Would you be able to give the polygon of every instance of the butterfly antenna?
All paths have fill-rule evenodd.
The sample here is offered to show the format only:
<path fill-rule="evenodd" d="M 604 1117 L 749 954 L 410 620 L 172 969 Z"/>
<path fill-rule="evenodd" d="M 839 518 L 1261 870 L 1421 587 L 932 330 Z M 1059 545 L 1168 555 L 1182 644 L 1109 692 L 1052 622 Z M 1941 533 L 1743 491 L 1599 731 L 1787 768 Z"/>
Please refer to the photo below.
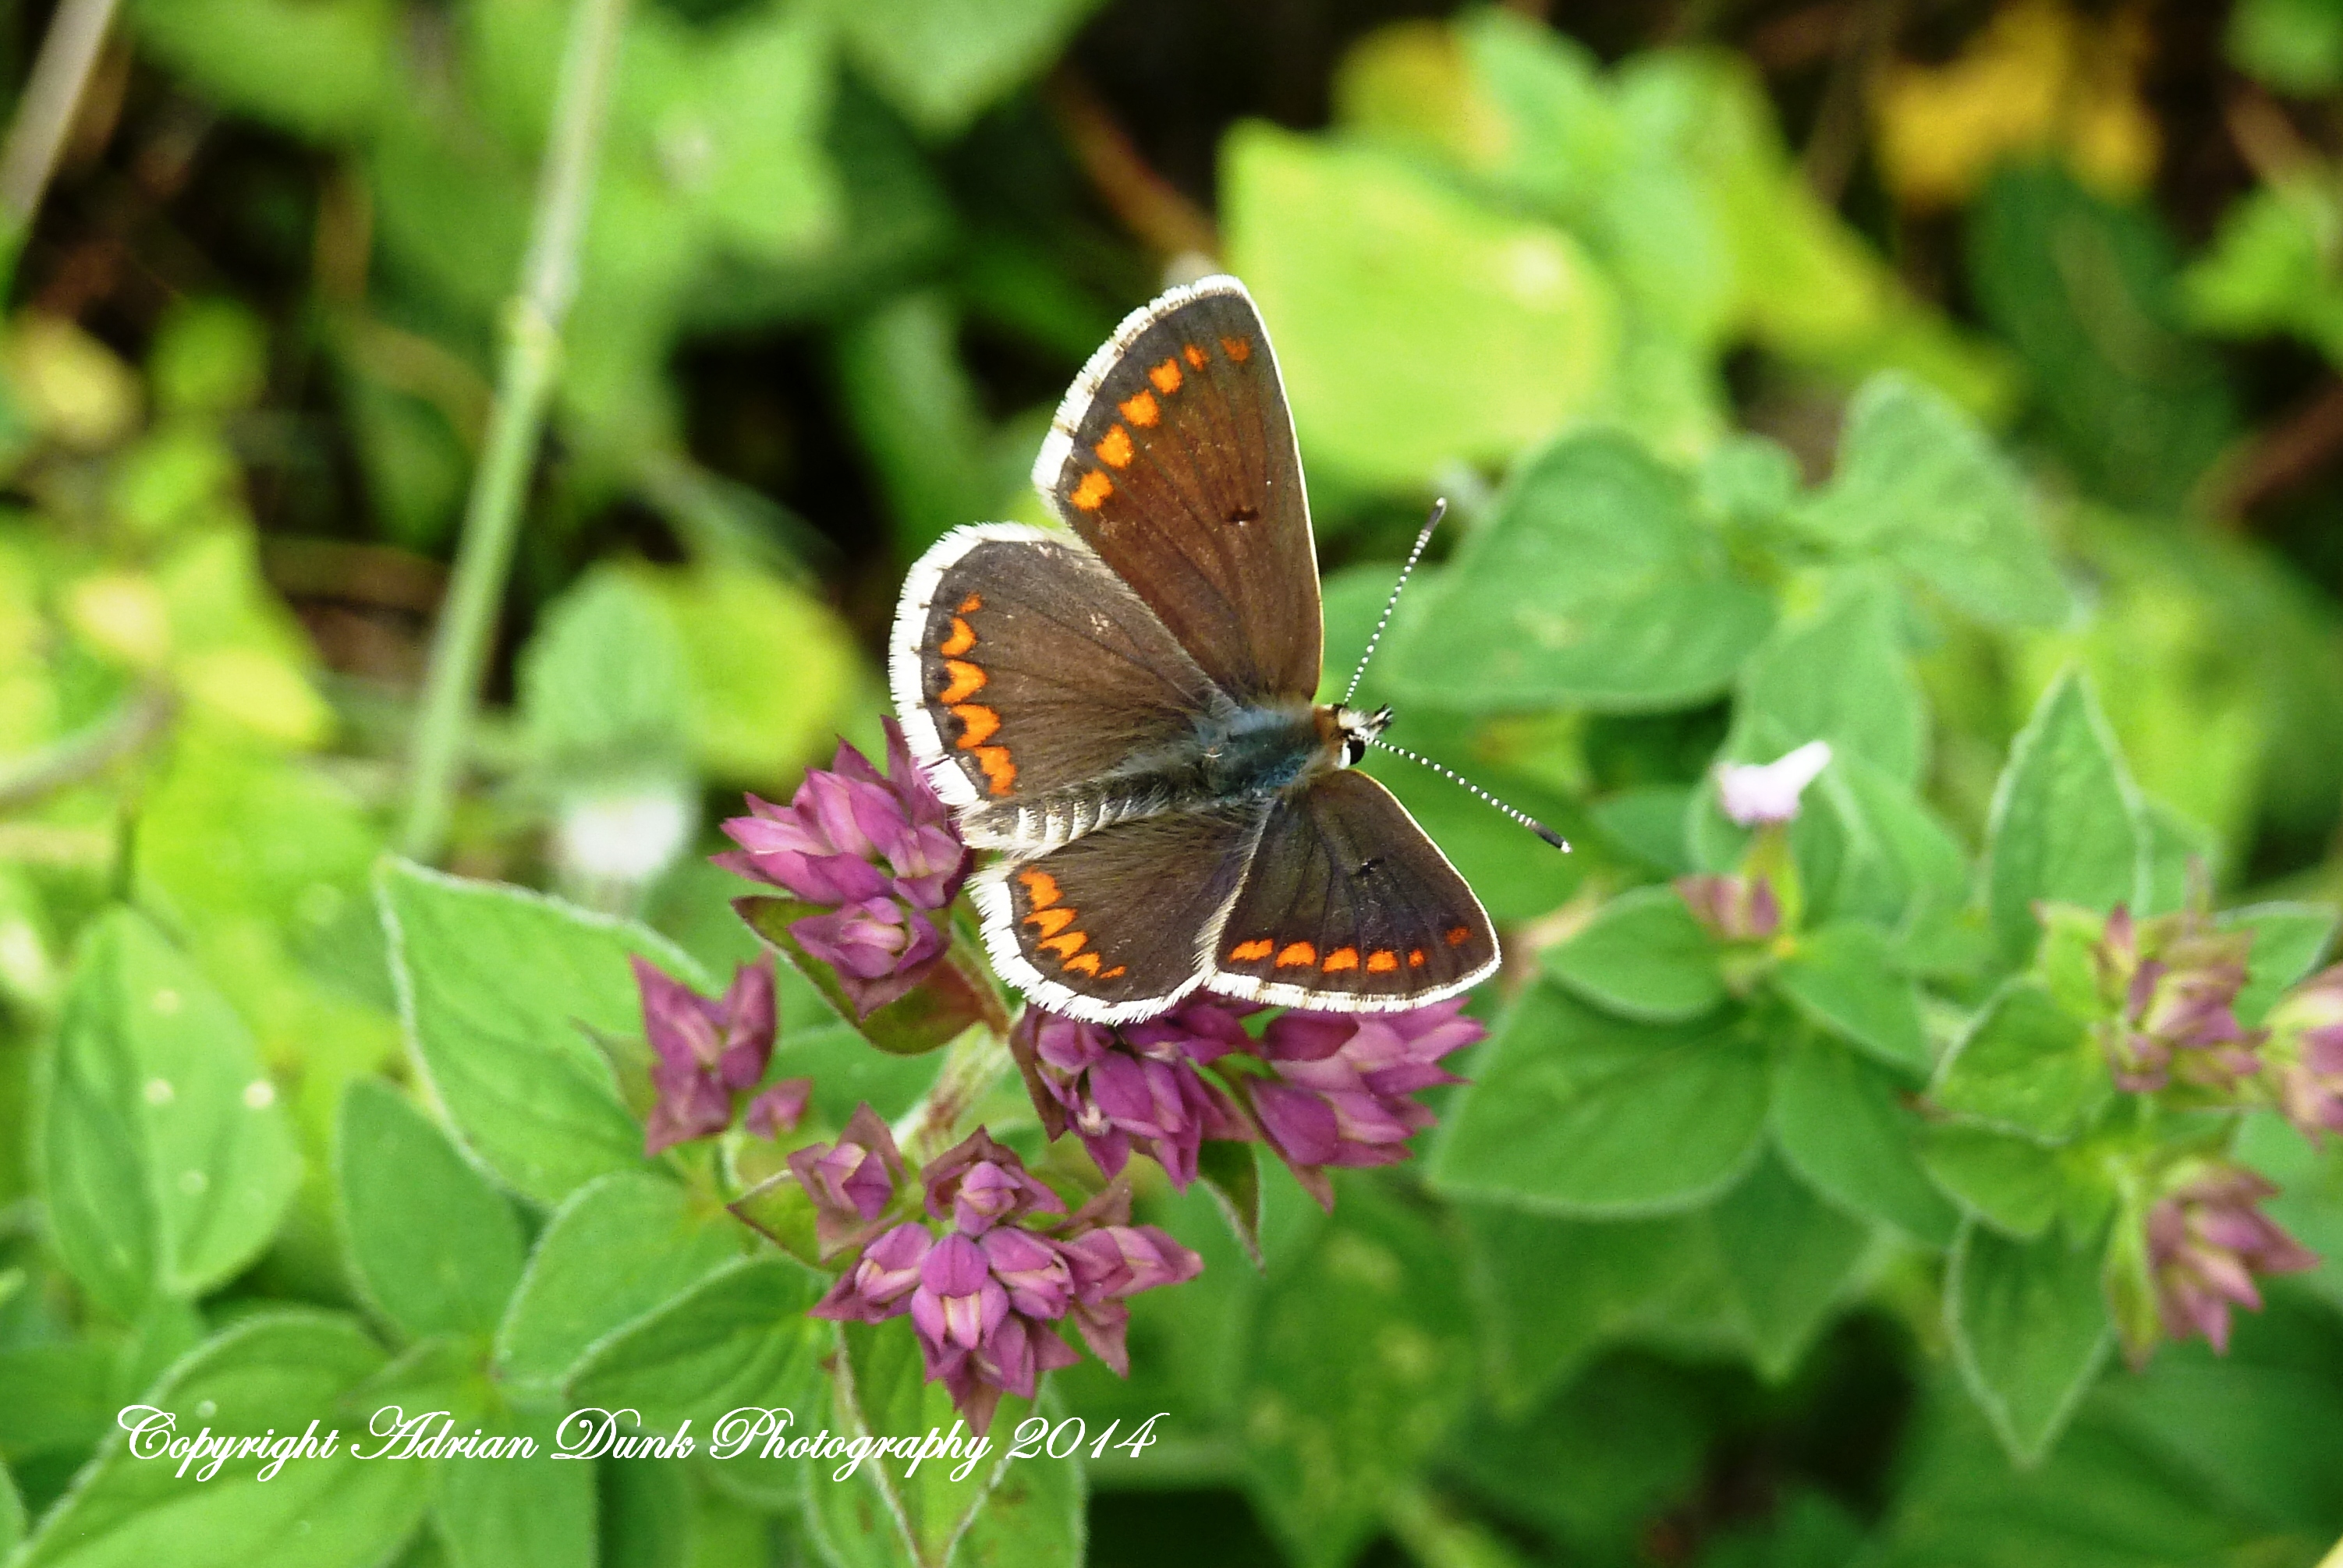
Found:
<path fill-rule="evenodd" d="M 1570 852 L 1571 845 L 1555 831 L 1437 761 L 1374 737 L 1369 737 L 1365 741 L 1371 748 L 1401 757 L 1422 765 L 1440 774 L 1527 829 L 1547 843 L 1564 852 Z"/>
<path fill-rule="evenodd" d="M 1356 692 L 1364 672 L 1389 622 L 1409 578 L 1416 567 L 1434 530 L 1443 518 L 1447 503 L 1444 498 L 1435 500 L 1430 516 L 1414 542 L 1397 581 L 1389 597 L 1342 698 L 1342 705 L 1347 706 Z"/>

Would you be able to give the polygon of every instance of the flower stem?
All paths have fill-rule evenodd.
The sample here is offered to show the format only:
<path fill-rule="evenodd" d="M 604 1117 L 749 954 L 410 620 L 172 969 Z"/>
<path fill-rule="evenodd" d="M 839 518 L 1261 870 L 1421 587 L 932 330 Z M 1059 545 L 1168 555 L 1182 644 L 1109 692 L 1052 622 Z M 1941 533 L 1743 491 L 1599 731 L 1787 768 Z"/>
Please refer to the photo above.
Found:
<path fill-rule="evenodd" d="M 907 1161 L 916 1169 L 949 1147 L 959 1121 L 995 1087 L 1013 1064 L 1004 1036 L 988 1025 L 979 1024 L 965 1031 L 947 1048 L 944 1068 L 925 1097 L 907 1113 L 895 1131 Z"/>
<path fill-rule="evenodd" d="M 529 246 L 504 326 L 503 354 L 482 458 L 469 495 L 447 599 L 438 620 L 413 744 L 409 797 L 401 847 L 417 860 L 437 858 L 446 838 L 455 783 L 519 527 L 522 505 L 559 362 L 561 327 L 577 288 L 578 263 L 622 38 L 627 0 L 576 0 L 566 41 L 547 153 L 540 175 Z"/>
<path fill-rule="evenodd" d="M 63 0 L 54 14 L 0 157 L 0 226 L 5 226 L 0 246 L 9 263 L 36 212 L 76 113 L 113 18 L 116 0 Z"/>

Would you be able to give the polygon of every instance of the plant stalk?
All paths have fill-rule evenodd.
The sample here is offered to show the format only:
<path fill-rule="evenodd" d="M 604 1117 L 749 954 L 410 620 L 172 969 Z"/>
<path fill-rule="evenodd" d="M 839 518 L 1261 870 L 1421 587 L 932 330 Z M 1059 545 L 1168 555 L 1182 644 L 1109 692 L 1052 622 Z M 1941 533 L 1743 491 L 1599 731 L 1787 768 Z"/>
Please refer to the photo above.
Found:
<path fill-rule="evenodd" d="M 590 206 L 600 145 L 622 43 L 627 0 L 576 0 L 568 34 L 527 255 L 504 327 L 504 346 L 482 457 L 469 495 L 447 597 L 437 622 L 411 755 L 410 794 L 401 840 L 404 853 L 420 861 L 437 858 L 447 836 L 454 790 L 515 547 L 526 494 L 561 356 L 560 331 L 577 288 L 579 251 Z"/>
<path fill-rule="evenodd" d="M 0 249 L 12 258 L 40 205 L 112 22 L 116 0 L 62 0 L 51 21 L 0 158 Z"/>

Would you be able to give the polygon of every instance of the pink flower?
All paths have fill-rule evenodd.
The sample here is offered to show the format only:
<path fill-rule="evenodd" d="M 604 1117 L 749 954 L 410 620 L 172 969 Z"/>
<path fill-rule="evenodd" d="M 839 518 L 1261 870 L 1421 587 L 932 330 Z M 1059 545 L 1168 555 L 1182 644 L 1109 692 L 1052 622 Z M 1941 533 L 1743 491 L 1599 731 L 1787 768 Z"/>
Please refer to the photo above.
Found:
<path fill-rule="evenodd" d="M 2175 1080 L 2229 1098 L 2260 1071 L 2259 1033 L 2245 1030 L 2235 1015 L 2234 1001 L 2246 979 L 2251 931 L 2217 932 L 2201 914 L 2186 912 L 2138 922 L 2119 904 L 2110 915 L 2092 956 L 2101 995 L 2117 1015 L 2093 1025 L 2119 1087 L 2136 1092 L 2159 1091 Z"/>
<path fill-rule="evenodd" d="M 1155 1158 L 1175 1187 L 1183 1190 L 1195 1179 L 1201 1145 L 1205 1139 L 1243 1136 L 1243 1126 L 1222 1092 L 1197 1071 L 1197 1065 L 1252 1045 L 1240 1020 L 1245 1009 L 1218 1002 L 1192 1001 L 1161 1017 L 1116 1030 L 1068 1019 L 1029 1006 L 1011 1032 L 1011 1047 L 1037 1089 L 1036 1102 L 1052 1133 L 1070 1126 L 1107 1175 L 1120 1174 L 1133 1149 Z"/>
<path fill-rule="evenodd" d="M 756 1086 L 769 1064 L 777 1031 L 773 970 L 769 963 L 741 966 L 722 999 L 705 999 L 638 956 L 630 960 L 639 992 L 646 1035 L 653 1054 L 650 1076 L 656 1099 L 646 1126 L 646 1155 L 651 1157 L 678 1143 L 720 1133 L 732 1124 L 738 1093 Z M 749 1127 L 768 1137 L 794 1127 L 811 1091 L 809 1079 L 779 1081 L 749 1104 Z"/>
<path fill-rule="evenodd" d="M 2278 1190 L 2256 1173 L 2227 1161 L 2207 1161 L 2155 1203 L 2146 1218 L 2149 1262 L 2166 1331 L 2176 1341 L 2199 1334 L 2226 1354 L 2233 1304 L 2258 1311 L 2262 1304 L 2254 1276 L 2309 1270 L 2319 1261 L 2256 1207 Z"/>
<path fill-rule="evenodd" d="M 929 1164 L 922 1172 L 928 1213 L 938 1219 L 950 1218 L 967 1235 L 980 1235 L 995 1225 L 1031 1213 L 1063 1213 L 1064 1204 L 1049 1188 L 1027 1172 L 1020 1157 L 980 1129 Z"/>
<path fill-rule="evenodd" d="M 2329 1131 L 2343 1131 L 2343 963 L 2331 967 L 2288 992 L 2272 1010 L 2268 1020 L 2269 1040 L 2264 1054 L 2278 1074 L 2280 1109 L 2296 1126 L 2315 1141 Z"/>
<path fill-rule="evenodd" d="M 971 856 L 954 829 L 950 812 L 910 755 L 897 722 L 885 719 L 891 779 L 880 774 L 858 750 L 841 741 L 830 769 L 810 769 L 787 808 L 749 796 L 750 814 L 722 824 L 739 849 L 715 858 L 718 863 L 819 904 L 845 905 L 892 895 L 919 910 L 937 910 L 950 902 L 971 865 Z"/>
<path fill-rule="evenodd" d="M 1741 827 L 1757 827 L 1786 823 L 1797 816 L 1803 792 L 1832 760 L 1832 749 L 1826 741 L 1815 739 L 1767 765 L 1719 764 L 1716 773 L 1720 802 L 1726 816 Z"/>
<path fill-rule="evenodd" d="M 862 1240 L 893 1199 L 904 1174 L 903 1161 L 887 1126 L 866 1103 L 859 1107 L 834 1144 L 807 1146 L 788 1156 L 789 1168 L 815 1204 L 818 1243 L 824 1257 Z"/>
<path fill-rule="evenodd" d="M 833 969 L 840 983 L 861 1018 L 901 996 L 916 986 L 949 945 L 941 930 L 923 912 L 904 908 L 895 898 L 877 897 L 852 903 L 830 913 L 802 917 L 789 925 L 789 935 L 810 955 Z"/>
<path fill-rule="evenodd" d="M 809 1312 L 810 1315 L 839 1321 L 871 1322 L 884 1322 L 910 1310 L 910 1298 L 923 1282 L 925 1262 L 936 1242 L 928 1229 L 918 1221 L 906 1221 L 889 1230 L 866 1247 L 860 1257 Z"/>
<path fill-rule="evenodd" d="M 1765 876 L 1700 875 L 1677 878 L 1673 884 L 1697 922 L 1719 941 L 1736 943 L 1769 940 L 1780 929 L 1783 910 L 1771 881 Z"/>
<path fill-rule="evenodd" d="M 1460 998 L 1399 1013 L 1340 1014 L 1290 1011 L 1271 1023 L 1261 1043 L 1261 1054 L 1274 1069 L 1274 1077 L 1250 1081 L 1252 1108 L 1271 1145 L 1325 1204 L 1332 1204 L 1323 1168 L 1375 1166 L 1406 1159 L 1406 1140 L 1433 1122 L 1433 1113 L 1411 1097 L 1423 1088 L 1463 1081 L 1436 1065 L 1442 1058 L 1486 1036 L 1484 1026 L 1463 1014 L 1463 999 Z"/>

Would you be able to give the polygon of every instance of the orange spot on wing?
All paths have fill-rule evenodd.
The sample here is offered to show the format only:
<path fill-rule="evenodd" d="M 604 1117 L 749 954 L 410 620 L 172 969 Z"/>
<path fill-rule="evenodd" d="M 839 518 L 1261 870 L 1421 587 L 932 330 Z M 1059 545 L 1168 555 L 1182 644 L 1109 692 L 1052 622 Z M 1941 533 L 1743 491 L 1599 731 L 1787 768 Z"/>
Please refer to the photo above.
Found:
<path fill-rule="evenodd" d="M 1062 960 L 1071 960 L 1087 943 L 1086 933 L 1078 930 L 1065 932 L 1037 943 L 1037 950 L 1057 951 Z"/>
<path fill-rule="evenodd" d="M 1093 450 L 1100 458 L 1111 467 L 1119 469 L 1129 465 L 1132 459 L 1135 448 L 1130 434 L 1123 427 L 1118 425 L 1110 428 L 1109 433 L 1094 446 Z"/>
<path fill-rule="evenodd" d="M 1149 378 L 1157 391 L 1166 397 L 1175 394 L 1181 387 L 1183 378 L 1176 359 L 1168 358 L 1149 371 Z"/>
<path fill-rule="evenodd" d="M 1066 960 L 1064 967 L 1068 971 L 1079 971 L 1095 977 L 1099 975 L 1100 955 L 1094 950 L 1081 953 L 1078 956 Z"/>
<path fill-rule="evenodd" d="M 962 722 L 963 729 L 956 742 L 958 749 L 968 750 L 978 749 L 999 729 L 1001 721 L 998 713 L 988 707 L 973 703 L 952 706 L 948 710 Z"/>
<path fill-rule="evenodd" d="M 1463 946 L 1470 938 L 1471 934 L 1469 928 L 1460 925 L 1451 928 L 1445 934 L 1445 942 L 1452 947 Z"/>
<path fill-rule="evenodd" d="M 1206 367 L 1207 359 L 1203 350 L 1193 343 L 1183 347 L 1182 355 L 1192 368 L 1202 370 Z"/>
<path fill-rule="evenodd" d="M 987 779 L 990 792 L 997 796 L 1007 796 L 1013 789 L 1017 770 L 1007 748 L 999 746 L 977 747 L 973 753 Z"/>
<path fill-rule="evenodd" d="M 1096 511 L 1113 492 L 1113 484 L 1102 471 L 1093 470 L 1087 474 L 1071 493 L 1070 498 L 1074 506 L 1085 511 Z"/>
<path fill-rule="evenodd" d="M 1224 337 L 1219 340 L 1222 350 L 1232 362 L 1242 364 L 1249 359 L 1252 349 L 1249 340 L 1242 337 Z"/>
<path fill-rule="evenodd" d="M 1412 969 L 1423 967 L 1426 961 L 1426 956 L 1423 949 L 1411 949 L 1408 954 L 1408 965 Z"/>
<path fill-rule="evenodd" d="M 951 680 L 937 699 L 947 706 L 965 701 L 986 685 L 988 678 L 983 670 L 975 664 L 955 658 L 947 658 L 944 666 Z"/>
<path fill-rule="evenodd" d="M 1069 905 L 1048 909 L 1037 910 L 1024 917 L 1023 923 L 1036 926 L 1041 938 L 1051 938 L 1077 918 L 1077 911 Z"/>
<path fill-rule="evenodd" d="M 974 613 L 982 608 L 982 601 L 979 594 L 970 593 L 958 607 L 960 613 L 963 615 Z"/>
<path fill-rule="evenodd" d="M 1229 957 L 1232 961 L 1249 962 L 1270 957 L 1274 950 L 1274 942 L 1269 939 L 1262 938 L 1242 943 L 1232 949 Z"/>
<path fill-rule="evenodd" d="M 1365 968 L 1371 973 L 1385 973 L 1396 970 L 1399 966 L 1399 960 L 1396 952 L 1391 950 L 1376 950 L 1368 955 Z"/>
<path fill-rule="evenodd" d="M 951 628 L 946 638 L 938 645 L 940 652 L 948 657 L 957 657 L 969 651 L 975 645 L 975 635 L 966 620 L 956 616 L 951 622 Z"/>
<path fill-rule="evenodd" d="M 1153 393 L 1142 389 L 1129 399 L 1118 405 L 1119 411 L 1131 425 L 1142 428 L 1151 427 L 1158 423 L 1160 417 L 1160 407 Z"/>
<path fill-rule="evenodd" d="M 1313 965 L 1317 960 L 1314 946 L 1307 941 L 1298 941 L 1287 945 L 1278 952 L 1275 962 L 1279 968 Z"/>
<path fill-rule="evenodd" d="M 1356 970 L 1359 966 L 1359 956 L 1356 948 L 1346 946 L 1328 954 L 1322 966 L 1322 971 L 1328 973 Z"/>
<path fill-rule="evenodd" d="M 1045 908 L 1059 901 L 1061 895 L 1060 889 L 1051 874 L 1036 869 L 1029 869 L 1020 873 L 1017 879 L 1026 888 L 1031 907 L 1034 909 Z"/>
<path fill-rule="evenodd" d="M 1126 966 L 1118 965 L 1104 971 L 1096 978 L 1102 980 L 1111 980 L 1123 975 L 1126 971 Z"/>

